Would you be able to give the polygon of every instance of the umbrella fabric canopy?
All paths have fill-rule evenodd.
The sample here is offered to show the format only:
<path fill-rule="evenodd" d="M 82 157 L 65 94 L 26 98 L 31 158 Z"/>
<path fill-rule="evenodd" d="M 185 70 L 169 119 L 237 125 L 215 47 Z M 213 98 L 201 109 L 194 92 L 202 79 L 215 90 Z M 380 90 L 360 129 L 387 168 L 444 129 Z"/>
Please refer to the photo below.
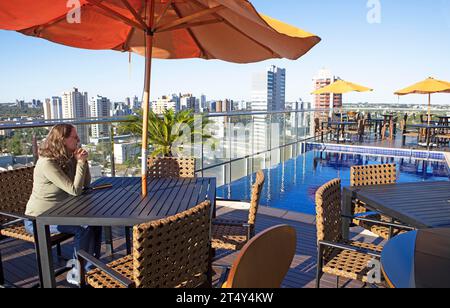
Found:
<path fill-rule="evenodd" d="M 312 94 L 318 95 L 331 93 L 336 94 L 343 94 L 351 92 L 363 92 L 372 91 L 374 90 L 357 84 L 342 80 L 337 80 L 337 81 L 329 85 L 312 92 Z M 330 111 L 330 114 L 332 114 L 332 111 Z"/>
<path fill-rule="evenodd" d="M 400 96 L 404 95 L 413 94 L 422 94 L 445 93 L 450 93 L 450 82 L 443 81 L 435 79 L 430 77 L 425 80 L 406 88 L 395 92 L 395 94 Z"/>
<path fill-rule="evenodd" d="M 395 92 L 395 94 L 401 96 L 411 94 L 428 94 L 428 125 L 431 121 L 431 94 L 436 93 L 450 93 L 450 82 L 438 80 L 430 77 L 425 80 L 406 88 Z"/>
<path fill-rule="evenodd" d="M 247 0 L 153 0 L 154 19 L 151 28 L 153 32 L 153 58 L 170 59 L 192 58 L 217 59 L 238 63 L 249 63 L 274 58 L 298 59 L 320 41 L 319 37 L 258 13 Z M 38 37 L 69 46 L 88 49 L 112 49 L 122 51 L 133 51 L 145 56 L 145 32 L 150 22 L 144 6 L 152 0 L 80 0 L 80 23 L 67 23 L 67 14 L 72 9 L 67 7 L 68 0 L 13 0 L 15 1 L 0 1 L 0 29 L 13 30 L 29 35 Z"/>
<path fill-rule="evenodd" d="M 192 58 L 215 59 L 238 63 L 249 63 L 274 58 L 297 59 L 306 53 L 320 41 L 319 37 L 258 13 L 249 1 L 245 0 L 82 0 L 75 1 L 59 0 L 15 0 L 0 2 L 0 29 L 19 31 L 26 35 L 43 38 L 56 43 L 79 48 L 92 49 L 107 49 L 136 52 L 146 57 L 145 80 L 143 103 L 144 108 L 142 146 L 142 161 L 143 195 L 147 194 L 146 175 L 147 137 L 147 126 L 150 92 L 151 58 L 172 59 Z M 73 3 L 78 3 L 80 7 L 74 7 Z M 79 16 L 79 23 L 74 21 Z"/>
<path fill-rule="evenodd" d="M 311 93 L 317 95 L 331 93 L 338 94 L 342 94 L 350 92 L 362 92 L 373 91 L 372 89 L 359 85 L 349 82 L 342 80 L 337 80 L 337 81 L 329 85 L 319 89 Z"/>

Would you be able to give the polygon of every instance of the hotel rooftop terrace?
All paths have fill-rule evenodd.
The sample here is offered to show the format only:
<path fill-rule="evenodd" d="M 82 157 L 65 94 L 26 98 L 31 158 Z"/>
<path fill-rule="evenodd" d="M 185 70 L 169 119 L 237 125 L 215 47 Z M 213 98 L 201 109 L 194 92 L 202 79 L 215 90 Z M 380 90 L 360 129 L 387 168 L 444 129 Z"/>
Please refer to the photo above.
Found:
<path fill-rule="evenodd" d="M 431 128 L 417 112 L 409 112 L 410 117 L 403 123 L 405 111 L 385 110 L 349 110 L 338 115 L 322 110 L 273 113 L 262 112 L 227 114 L 213 114 L 209 116 L 216 126 L 211 127 L 219 141 L 223 152 L 209 153 L 203 149 L 197 159 L 194 173 L 200 179 L 214 179 L 185 188 L 175 180 L 152 183 L 157 186 L 149 192 L 160 197 L 147 201 L 162 208 L 172 197 L 165 193 L 172 184 L 179 193 L 184 189 L 184 197 L 173 197 L 171 204 L 193 202 L 199 184 L 208 199 L 218 197 L 215 219 L 222 219 L 247 221 L 250 206 L 237 201 L 223 202 L 221 198 L 236 200 L 250 200 L 252 185 L 255 181 L 255 171 L 264 170 L 265 181 L 260 193 L 260 206 L 256 214 L 255 235 L 277 225 L 290 225 L 296 230 L 296 244 L 292 260 L 280 286 L 287 288 L 312 288 L 316 286 L 318 255 L 318 233 L 322 238 L 329 220 L 323 216 L 336 212 L 330 208 L 339 199 L 329 199 L 338 183 L 329 181 L 340 177 L 342 191 L 338 189 L 341 216 L 335 218 L 342 222 L 343 238 L 349 238 L 357 248 L 356 257 L 335 255 L 336 266 L 330 265 L 330 259 L 325 259 L 320 288 L 335 288 L 337 282 L 336 275 L 340 276 L 339 287 L 395 286 L 404 287 L 402 279 L 394 275 L 411 275 L 405 269 L 400 273 L 391 267 L 407 262 L 418 262 L 395 257 L 395 240 L 399 240 L 416 232 L 421 236 L 429 235 L 424 232 L 445 231 L 450 227 L 449 189 L 450 169 L 448 129 L 445 115 L 436 115 Z M 34 244 L 6 235 L 0 243 L 0 249 L 6 287 L 32 287 L 39 283 Z M 116 186 L 125 185 L 124 193 L 134 197 L 139 190 L 139 181 L 124 180 L 130 176 L 139 176 L 139 167 L 122 169 L 120 164 L 111 164 L 113 157 L 99 175 L 97 184 L 114 183 L 112 188 L 87 193 L 82 199 L 72 199 L 86 208 L 74 216 L 91 215 L 90 205 L 101 213 L 100 205 L 103 199 L 105 211 L 109 204 L 132 207 L 135 202 L 113 196 Z M 375 216 L 360 216 L 364 219 L 348 230 L 349 219 L 354 214 L 348 206 L 353 198 L 364 200 L 365 206 L 382 214 L 382 222 L 390 224 L 384 232 L 363 223 L 376 224 Z M 110 245 L 102 245 L 102 261 L 106 263 L 125 257 L 128 246 L 124 229 L 113 223 L 112 236 L 114 254 L 110 255 Z M 366 172 L 352 170 L 358 166 L 383 166 L 383 184 L 356 189 L 349 186 L 355 181 L 355 174 Z M 381 280 L 368 283 L 369 262 L 376 254 L 364 259 L 367 248 L 390 247 L 389 252 L 394 254 L 381 262 L 384 273 Z M 222 269 L 216 265 L 232 265 L 239 253 L 218 248 L 215 253 L 212 278 L 214 284 L 218 283 Z M 0 129 L 20 131 L 27 127 L 51 127 L 55 122 L 1 123 Z M 264 149 L 243 155 L 244 148 L 260 149 L 257 131 L 259 123 L 265 123 L 263 128 L 266 133 Z M 75 287 L 67 282 L 67 272 L 56 276 L 54 287 L 61 288 Z M 62 255 L 69 259 L 73 256 L 72 239 L 62 244 Z M 415 276 L 417 286 L 434 286 L 425 276 Z M 63 269 L 67 261 L 59 259 L 53 250 L 54 269 Z M 108 121 L 107 119 L 90 119 L 73 123 L 83 125 Z M 242 140 L 237 137 L 237 130 L 253 131 Z M 437 276 L 434 282 L 448 287 L 446 278 Z M 435 241 L 447 241 L 448 235 L 433 234 Z M 349 279 L 355 269 L 351 266 L 359 266 L 357 279 Z M 226 158 L 217 159 L 219 153 L 229 153 Z M 92 198 L 96 199 L 91 205 L 85 202 Z M 124 119 L 112 119 L 116 125 Z M 44 283 L 51 284 L 51 280 L 44 277 Z M 90 220 L 80 220 L 80 224 L 87 224 Z M 340 268 L 339 262 L 344 262 L 344 269 Z M 221 126 L 225 128 L 218 132 L 216 128 Z M 317 213 L 318 206 L 325 206 Z M 134 181 L 131 186 L 125 181 Z M 273 135 L 280 139 L 276 143 Z M 341 230 L 341 225 L 333 229 Z"/>

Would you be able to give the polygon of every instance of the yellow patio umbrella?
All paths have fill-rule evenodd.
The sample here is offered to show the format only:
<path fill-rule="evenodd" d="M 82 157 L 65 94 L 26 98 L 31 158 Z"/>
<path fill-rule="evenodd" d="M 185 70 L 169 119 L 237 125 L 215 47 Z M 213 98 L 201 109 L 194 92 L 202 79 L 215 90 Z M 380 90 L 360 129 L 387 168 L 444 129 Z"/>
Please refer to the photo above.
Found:
<path fill-rule="evenodd" d="M 417 83 L 411 86 L 401 90 L 394 93 L 400 96 L 411 94 L 428 94 L 428 125 L 431 121 L 431 94 L 436 93 L 450 93 L 450 82 L 438 80 L 430 77 L 425 80 Z"/>
<path fill-rule="evenodd" d="M 339 79 L 333 83 L 329 85 L 312 92 L 312 94 L 317 95 L 332 93 L 335 94 L 343 94 L 351 92 L 364 92 L 373 91 L 373 89 L 353 83 Z"/>
<path fill-rule="evenodd" d="M 169 59 L 199 58 L 206 59 L 217 59 L 237 63 L 249 63 L 275 58 L 297 59 L 306 53 L 320 41 L 320 37 L 264 15 L 259 14 L 248 0 L 81 0 L 69 2 L 65 0 L 16 0 L 12 1 L 0 1 L 0 29 L 17 31 L 23 34 L 42 38 L 60 44 L 84 49 L 113 50 L 139 53 L 146 57 L 143 108 L 142 163 L 142 194 L 147 195 L 146 166 L 148 133 L 147 129 L 149 109 L 151 70 L 152 58 Z"/>

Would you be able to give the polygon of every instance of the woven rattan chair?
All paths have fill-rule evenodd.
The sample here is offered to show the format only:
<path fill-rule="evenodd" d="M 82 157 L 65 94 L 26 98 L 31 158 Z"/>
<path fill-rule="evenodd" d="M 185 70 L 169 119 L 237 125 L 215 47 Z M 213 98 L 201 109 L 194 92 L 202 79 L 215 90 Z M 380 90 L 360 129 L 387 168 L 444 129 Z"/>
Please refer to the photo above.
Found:
<path fill-rule="evenodd" d="M 26 205 L 31 195 L 33 186 L 33 177 L 34 167 L 28 167 L 24 168 L 0 172 L 0 237 L 5 238 L 12 238 L 34 244 L 36 251 L 38 251 L 36 240 L 37 239 L 35 218 L 26 216 L 25 211 Z M 60 244 L 64 241 L 72 237 L 72 235 L 66 234 L 55 234 L 51 236 L 51 245 L 57 247 L 57 255 L 61 257 L 61 248 Z M 35 234 L 32 235 L 27 232 L 23 224 L 24 220 L 29 220 L 33 221 Z M 39 277 L 41 281 L 41 272 L 40 259 L 37 252 L 36 255 Z M 3 270 L 0 270 L 0 284 L 4 284 Z M 2 266 L 0 256 L 0 269 Z"/>
<path fill-rule="evenodd" d="M 248 220 L 246 221 L 222 219 L 214 219 L 212 223 L 212 248 L 216 249 L 235 250 L 239 250 L 253 237 L 255 230 L 255 225 L 256 217 L 265 180 L 263 171 L 256 172 L 256 179 L 254 184 L 253 184 L 250 203 L 246 203 L 249 208 Z M 222 205 L 226 206 L 229 202 L 233 203 L 235 201 L 219 200 L 216 205 Z"/>
<path fill-rule="evenodd" d="M 402 145 L 404 146 L 406 143 L 406 138 L 409 137 L 416 138 L 418 141 L 419 137 L 419 132 L 415 131 L 408 131 L 407 128 L 406 121 L 404 118 L 400 123 L 400 128 L 402 132 Z"/>
<path fill-rule="evenodd" d="M 328 124 L 323 126 L 319 118 L 314 118 L 314 136 L 317 141 L 318 136 L 319 137 L 321 142 L 324 142 L 324 135 L 329 136 L 332 132 L 333 134 L 333 130 Z"/>
<path fill-rule="evenodd" d="M 335 179 L 322 186 L 316 193 L 316 217 L 318 248 L 316 287 L 319 288 L 322 275 L 325 273 L 337 276 L 337 283 L 339 287 L 339 277 L 367 282 L 367 276 L 369 271 L 368 264 L 373 258 L 379 259 L 382 247 L 368 243 L 348 241 L 344 240 L 342 230 L 341 189 L 341 179 Z"/>
<path fill-rule="evenodd" d="M 195 158 L 186 158 L 164 157 L 149 157 L 147 161 L 148 170 L 147 173 L 150 178 L 191 178 L 195 176 Z"/>
<path fill-rule="evenodd" d="M 195 158 L 162 157 L 147 157 L 147 174 L 149 179 L 174 178 L 191 178 L 195 177 Z M 131 254 L 131 232 L 129 227 L 125 227 L 125 233 L 127 254 Z"/>
<path fill-rule="evenodd" d="M 296 230 L 292 226 L 284 225 L 279 225 L 266 230 L 258 234 L 254 237 L 242 248 L 229 271 L 226 271 L 222 277 L 227 277 L 226 281 L 222 286 L 222 280 L 218 283 L 224 288 L 279 288 L 283 280 L 289 269 L 296 251 Z"/>
<path fill-rule="evenodd" d="M 365 204 L 359 200 L 354 200 L 352 213 L 357 217 L 353 221 L 354 224 L 366 229 L 379 236 L 385 239 L 389 239 L 393 236 L 404 232 L 404 230 L 387 225 L 394 222 L 389 217 L 368 211 Z M 355 166 L 351 167 L 351 171 L 350 186 L 356 186 L 383 185 L 396 183 L 397 178 L 396 171 L 396 164 L 380 164 L 378 165 Z M 382 222 L 378 224 L 374 222 L 370 222 L 370 220 Z"/>
<path fill-rule="evenodd" d="M 210 202 L 206 201 L 189 210 L 167 218 L 139 225 L 133 228 L 133 253 L 125 257 L 105 265 L 84 251 L 78 252 L 82 270 L 87 259 L 97 268 L 80 277 L 85 277 L 81 284 L 86 283 L 95 288 L 176 288 L 181 287 L 189 288 L 203 286 L 208 282 L 208 272 L 210 268 Z"/>

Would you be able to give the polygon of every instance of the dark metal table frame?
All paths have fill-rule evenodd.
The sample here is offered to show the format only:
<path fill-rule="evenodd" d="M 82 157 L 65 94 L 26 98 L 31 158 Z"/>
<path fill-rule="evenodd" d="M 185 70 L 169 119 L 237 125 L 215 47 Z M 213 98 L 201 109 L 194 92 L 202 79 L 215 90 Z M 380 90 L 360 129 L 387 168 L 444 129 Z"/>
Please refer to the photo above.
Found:
<path fill-rule="evenodd" d="M 352 200 L 356 199 L 360 200 L 366 204 L 368 209 L 378 212 L 394 219 L 398 219 L 403 223 L 417 229 L 443 227 L 447 226 L 450 227 L 450 181 L 439 181 L 433 182 L 428 182 L 402 183 L 396 184 L 359 187 L 344 187 L 343 192 L 343 217 L 351 217 L 352 204 Z M 350 218 L 343 218 L 343 227 L 344 237 L 348 240 L 349 234 Z"/>
<path fill-rule="evenodd" d="M 53 271 L 53 264 L 50 241 L 49 225 L 70 225 L 109 226 L 126 226 L 131 227 L 142 223 L 167 217 L 189 209 L 206 200 L 211 200 L 211 218 L 215 215 L 216 178 L 190 178 L 168 179 L 156 179 L 149 182 L 149 192 L 147 197 L 142 198 L 140 194 L 141 190 L 141 178 L 102 178 L 91 185 L 95 186 L 107 183 L 113 184 L 112 188 L 99 190 L 91 190 L 78 197 L 71 197 L 65 202 L 37 217 L 37 228 L 39 252 L 42 266 L 43 288 L 56 288 L 56 283 Z"/>

